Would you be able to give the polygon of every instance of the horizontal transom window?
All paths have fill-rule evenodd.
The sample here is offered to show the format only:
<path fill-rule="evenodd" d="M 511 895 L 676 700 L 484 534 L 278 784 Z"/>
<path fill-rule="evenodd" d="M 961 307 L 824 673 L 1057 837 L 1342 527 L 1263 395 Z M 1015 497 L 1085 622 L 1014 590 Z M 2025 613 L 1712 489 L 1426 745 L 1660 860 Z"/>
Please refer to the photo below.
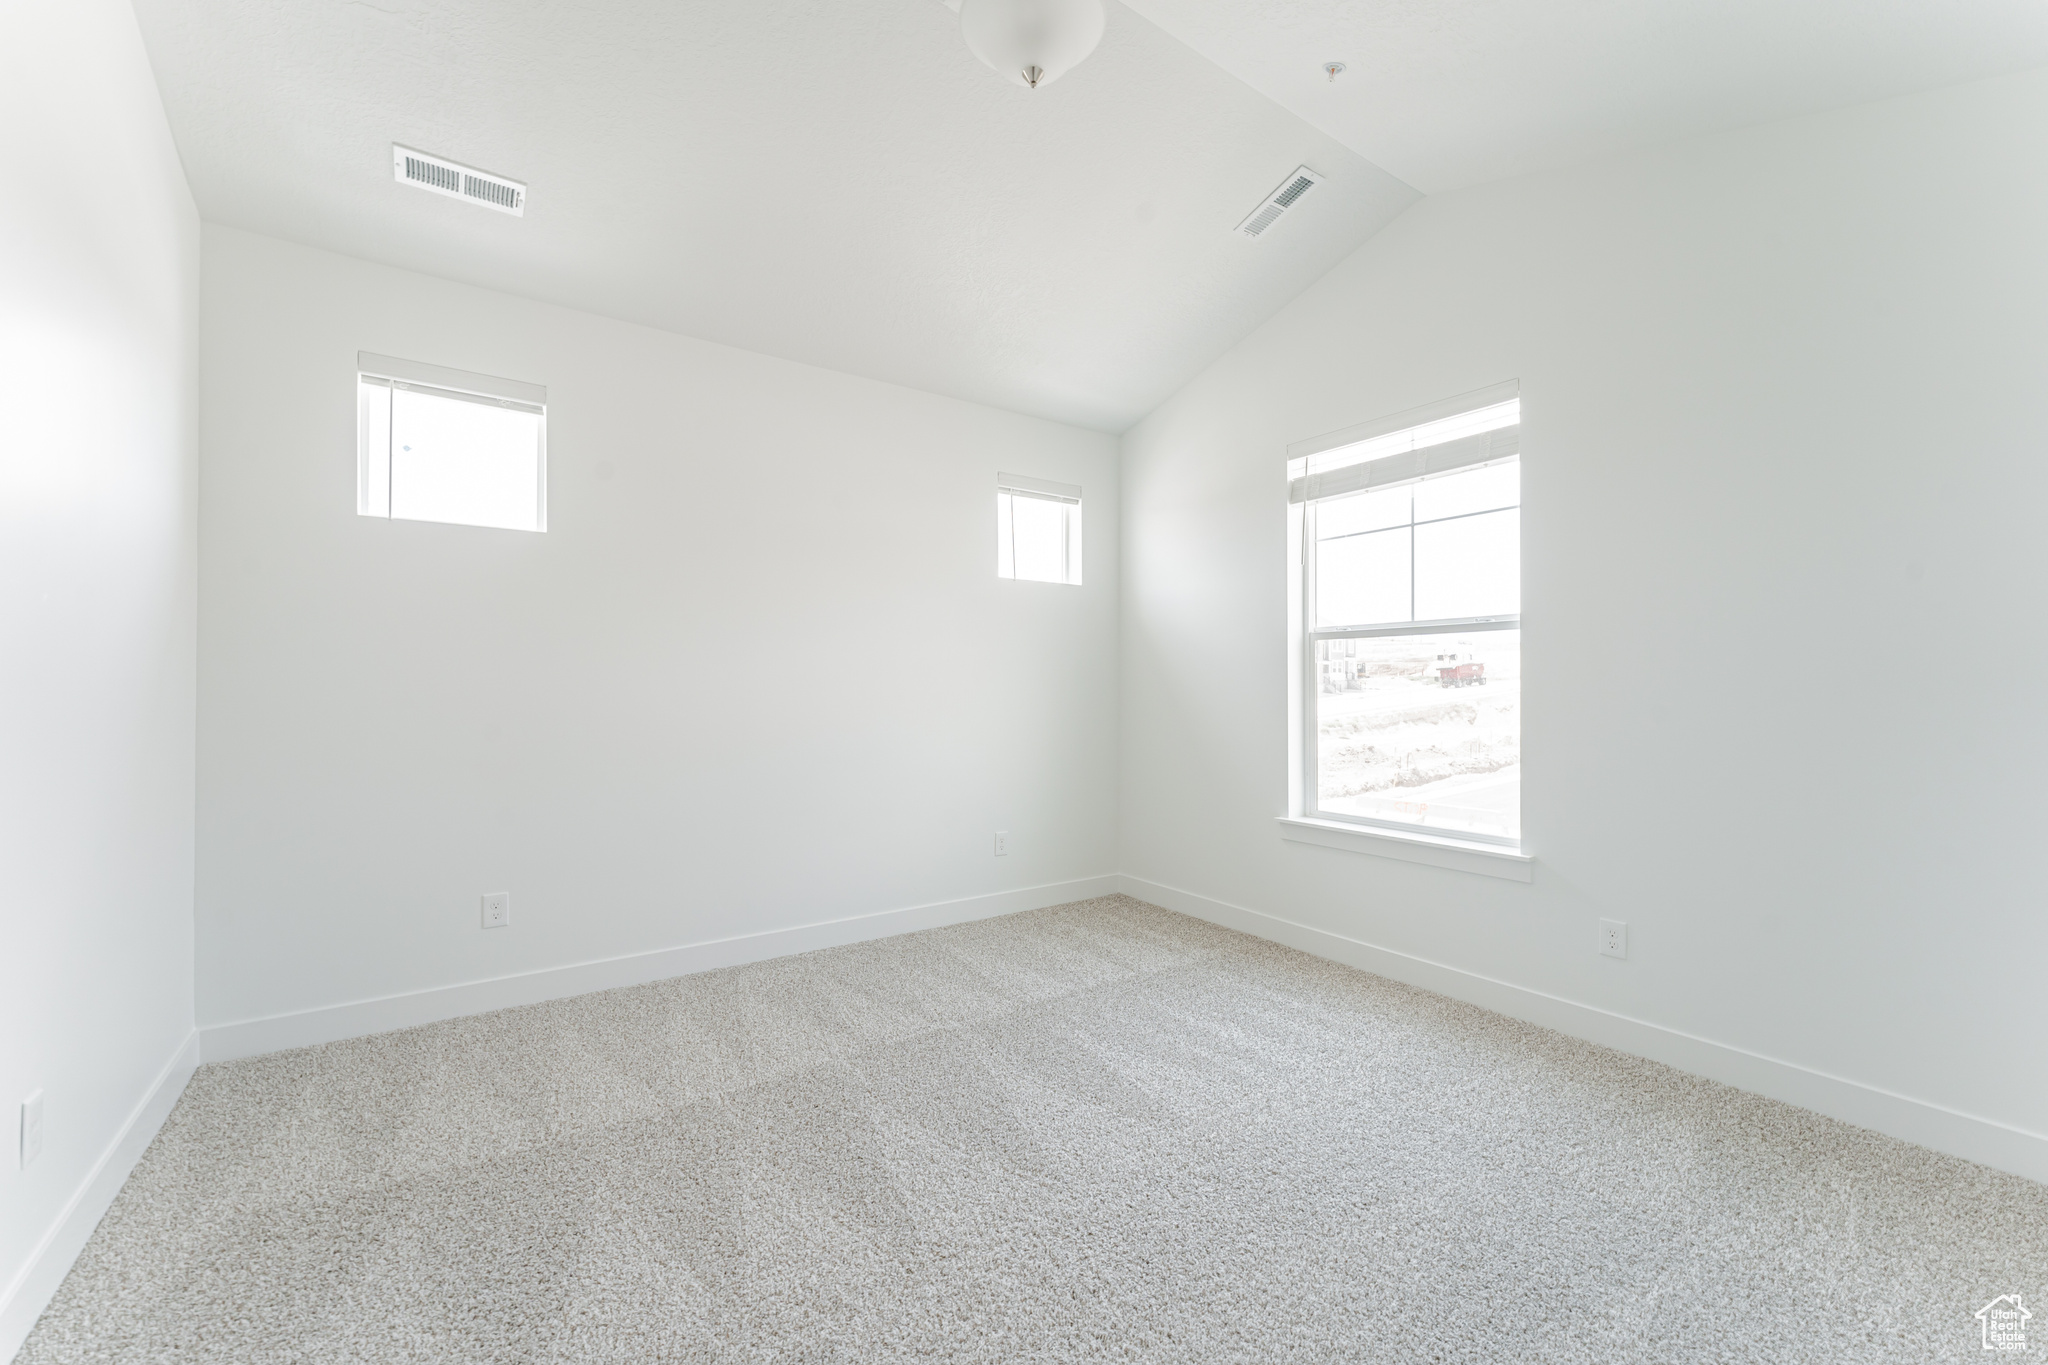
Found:
<path fill-rule="evenodd" d="M 539 386 L 364 353 L 359 359 L 359 514 L 370 516 L 539 532 L 546 529 L 546 390 Z"/>

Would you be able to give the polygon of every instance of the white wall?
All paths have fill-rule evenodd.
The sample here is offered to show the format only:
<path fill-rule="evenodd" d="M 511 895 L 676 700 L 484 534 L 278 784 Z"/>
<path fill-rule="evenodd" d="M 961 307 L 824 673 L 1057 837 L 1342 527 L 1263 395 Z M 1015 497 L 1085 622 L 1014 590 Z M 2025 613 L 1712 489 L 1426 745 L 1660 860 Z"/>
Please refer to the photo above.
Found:
<path fill-rule="evenodd" d="M 1791 1063 L 1754 1082 L 1913 1136 L 2048 1177 L 2048 1089 L 2014 1079 L 2048 1075 L 2038 981 L 2048 954 L 2039 854 L 2048 769 L 2042 508 L 2048 505 L 2048 78 L 2036 73 L 1770 126 L 1430 199 L 1414 208 L 1125 437 L 1122 860 L 1125 870 L 1219 916 L 1237 906 L 1391 952 L 1363 955 L 1422 981 L 1738 1076 L 1744 1051 Z M 1525 825 L 1537 872 L 1529 886 L 1280 840 L 1273 818 L 1286 809 L 1284 446 L 1511 377 L 1521 379 L 1525 419 Z M 1630 923 L 1629 961 L 1595 954 L 1597 918 Z M 1947 1126 L 1943 1108 L 1992 1121 Z"/>
<path fill-rule="evenodd" d="M 0 1009 L 0 1359 L 10 1357 L 161 1113 L 144 1105 L 153 1093 L 172 1099 L 188 1071 L 173 1064 L 192 1033 L 192 939 L 196 396 L 199 226 L 132 15 L 124 0 L 70 0 L 1 10 L 0 17 L 0 391 L 0 585 Z M 18 1160 L 19 1102 L 37 1088 L 45 1093 L 44 1153 L 25 1169 Z"/>
<path fill-rule="evenodd" d="M 1115 439 L 211 226 L 206 227 L 203 356 L 198 950 L 200 1023 L 221 1024 L 1110 873 L 1115 855 L 1117 531 Z M 544 384 L 549 391 L 549 531 L 539 535 L 364 518 L 355 514 L 355 353 L 360 349 Z M 994 480 L 999 468 L 1084 486 L 1087 585 L 1076 589 L 994 578 Z M 511 891 L 513 927 L 482 931 L 478 896 Z M 994 831 L 1011 832 L 1011 855 L 992 856 Z M 256 1029 L 234 1051 L 287 1037 Z"/>

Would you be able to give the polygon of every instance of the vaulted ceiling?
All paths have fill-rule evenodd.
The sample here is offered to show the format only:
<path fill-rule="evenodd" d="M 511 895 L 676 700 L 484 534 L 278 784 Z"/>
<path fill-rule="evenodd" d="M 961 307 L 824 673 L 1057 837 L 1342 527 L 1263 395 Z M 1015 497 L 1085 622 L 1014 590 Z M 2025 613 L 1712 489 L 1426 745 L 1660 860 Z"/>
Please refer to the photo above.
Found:
<path fill-rule="evenodd" d="M 954 12 L 925 0 L 138 0 L 146 37 L 201 214 L 214 221 L 786 357 L 1106 430 L 1121 430 L 1404 208 L 1413 191 L 1115 3 L 1100 51 L 1066 78 L 1035 92 L 1003 81 L 966 51 Z M 529 182 L 528 213 L 516 219 L 393 183 L 391 143 L 399 142 Z M 1304 161 L 1330 179 L 1261 241 L 1234 236 L 1233 226 Z"/>
<path fill-rule="evenodd" d="M 929 0 L 135 0 L 200 211 L 209 220 L 738 346 L 1104 430 L 1124 429 L 1414 201 L 1429 192 L 1653 141 L 2048 61 L 2048 7 L 1991 0 L 1705 0 L 1674 6 L 1571 0 L 1134 0 L 1137 12 L 1112 0 L 1100 50 L 1062 80 L 1034 92 L 1001 80 L 966 52 L 953 11 Z M 528 214 L 516 219 L 394 184 L 388 158 L 396 141 L 529 182 Z M 1234 235 L 1234 225 L 1303 162 L 1328 179 L 1260 240 Z M 1351 68 L 1333 85 L 1319 67 L 1333 57 Z"/>
<path fill-rule="evenodd" d="M 1134 9 L 1309 122 L 1427 195 L 1629 149 L 2048 64 L 2048 5 L 2029 0 L 1128 0 Z M 1348 68 L 1332 82 L 1322 68 L 1334 60 Z"/>

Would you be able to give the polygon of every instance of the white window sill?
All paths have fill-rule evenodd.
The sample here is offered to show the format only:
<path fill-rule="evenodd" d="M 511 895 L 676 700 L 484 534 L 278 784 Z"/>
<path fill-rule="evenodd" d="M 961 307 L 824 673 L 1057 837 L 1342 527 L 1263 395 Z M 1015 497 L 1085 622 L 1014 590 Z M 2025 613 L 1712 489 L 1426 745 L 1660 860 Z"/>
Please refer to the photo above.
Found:
<path fill-rule="evenodd" d="M 1295 817 L 1278 818 L 1282 839 L 1463 871 L 1528 883 L 1533 880 L 1533 856 L 1518 850 L 1471 841 Z"/>

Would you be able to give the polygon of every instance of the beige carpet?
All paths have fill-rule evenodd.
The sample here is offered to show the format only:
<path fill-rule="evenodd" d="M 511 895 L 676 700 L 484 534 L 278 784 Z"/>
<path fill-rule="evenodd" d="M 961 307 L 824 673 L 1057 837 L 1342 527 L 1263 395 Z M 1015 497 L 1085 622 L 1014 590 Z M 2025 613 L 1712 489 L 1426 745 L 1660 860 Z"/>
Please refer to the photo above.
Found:
<path fill-rule="evenodd" d="M 1821 1362 L 2042 1359 L 2048 1339 L 2048 1189 L 1117 897 L 201 1069 L 24 1349 L 22 1362 L 1151 1361 Z M 2039 1306 L 2026 1355 L 1984 1353 L 1972 1312 L 2014 1290 Z"/>

